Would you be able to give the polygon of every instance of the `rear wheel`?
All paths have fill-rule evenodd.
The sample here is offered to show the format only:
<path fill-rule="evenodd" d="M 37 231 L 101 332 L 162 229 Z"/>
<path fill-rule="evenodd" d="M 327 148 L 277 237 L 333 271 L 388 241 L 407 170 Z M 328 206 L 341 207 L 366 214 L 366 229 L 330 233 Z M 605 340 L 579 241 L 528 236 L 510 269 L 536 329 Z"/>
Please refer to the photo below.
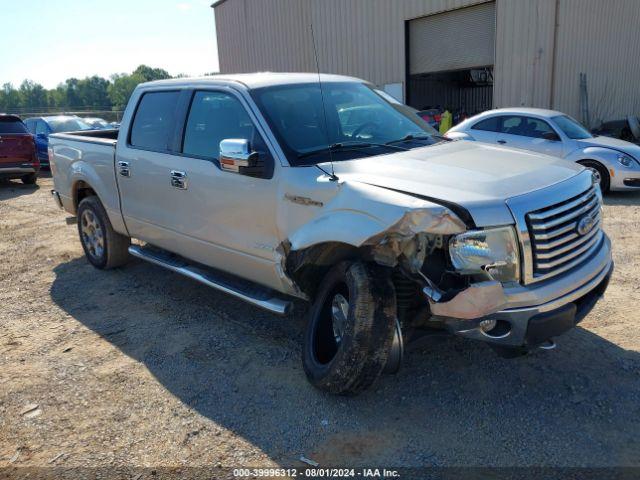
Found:
<path fill-rule="evenodd" d="M 130 238 L 115 232 L 101 203 L 96 196 L 90 196 L 85 198 L 80 202 L 77 213 L 79 234 L 81 243 L 86 256 L 90 263 L 98 269 L 109 269 L 118 267 L 125 264 L 129 257 L 128 250 L 130 243 Z"/>
<path fill-rule="evenodd" d="M 579 163 L 587 168 L 592 171 L 594 177 L 600 185 L 602 193 L 607 193 L 610 188 L 610 177 L 608 172 L 606 168 L 600 163 L 595 161 L 588 160 Z"/>
<path fill-rule="evenodd" d="M 308 379 L 315 387 L 335 394 L 354 395 L 370 387 L 381 374 L 386 364 L 394 335 L 396 311 L 395 291 L 387 273 L 379 267 L 359 262 L 342 262 L 334 267 L 325 277 L 310 311 L 303 350 L 303 366 Z"/>
<path fill-rule="evenodd" d="M 29 185 L 35 185 L 37 182 L 38 175 L 37 173 L 33 173 L 31 174 L 25 175 L 21 177 L 21 180 L 24 184 Z"/>

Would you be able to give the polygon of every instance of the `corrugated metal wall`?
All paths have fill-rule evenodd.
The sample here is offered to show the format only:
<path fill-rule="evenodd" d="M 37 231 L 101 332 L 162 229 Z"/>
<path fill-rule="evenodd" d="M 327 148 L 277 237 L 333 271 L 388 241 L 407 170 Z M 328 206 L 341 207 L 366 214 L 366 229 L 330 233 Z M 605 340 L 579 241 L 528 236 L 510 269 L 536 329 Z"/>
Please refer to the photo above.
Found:
<path fill-rule="evenodd" d="M 640 114 L 640 89 L 637 84 L 640 72 L 640 0 L 496 0 L 496 63 L 494 69 L 494 106 L 524 106 L 553 107 L 580 118 L 579 74 L 584 71 L 587 75 L 592 120 L 620 118 L 626 114 Z M 405 21 L 420 17 L 480 3 L 485 0 L 228 0 L 215 8 L 221 72 L 279 71 L 316 71 L 309 25 L 314 25 L 321 71 L 357 76 L 379 84 L 405 82 Z"/>
<path fill-rule="evenodd" d="M 494 70 L 494 107 L 521 106 L 533 106 L 547 108 L 550 104 L 554 33 L 556 0 L 532 0 L 522 1 L 498 0 L 496 7 L 496 62 Z"/>
<path fill-rule="evenodd" d="M 215 13 L 221 73 L 237 73 L 270 70 L 291 71 L 315 71 L 310 25 L 313 23 L 321 71 L 362 77 L 380 85 L 405 81 L 405 20 L 485 2 L 487 0 L 228 0 L 215 8 Z"/>
<path fill-rule="evenodd" d="M 640 0 L 560 0 L 558 12 L 558 29 L 556 49 L 555 84 L 553 95 L 553 108 L 567 112 L 580 119 L 579 96 L 579 74 L 584 71 L 587 75 L 590 115 L 594 127 L 602 120 L 622 118 L 627 115 L 640 115 Z"/>

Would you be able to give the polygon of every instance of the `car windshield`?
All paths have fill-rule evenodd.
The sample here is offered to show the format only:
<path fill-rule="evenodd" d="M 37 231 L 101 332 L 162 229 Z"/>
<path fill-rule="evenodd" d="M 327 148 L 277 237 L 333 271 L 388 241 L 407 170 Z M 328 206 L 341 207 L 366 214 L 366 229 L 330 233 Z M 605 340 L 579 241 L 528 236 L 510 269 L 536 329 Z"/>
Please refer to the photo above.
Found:
<path fill-rule="evenodd" d="M 48 121 L 50 127 L 53 133 L 57 133 L 75 131 L 88 130 L 92 129 L 92 127 L 80 119 L 70 118 L 63 119 L 52 119 Z"/>
<path fill-rule="evenodd" d="M 572 118 L 563 114 L 562 116 L 557 116 L 552 118 L 558 127 L 562 130 L 565 135 L 571 139 L 583 139 L 592 138 L 592 136 L 587 129 L 578 122 Z"/>
<path fill-rule="evenodd" d="M 408 107 L 391 103 L 365 84 L 354 82 L 323 82 L 321 91 L 319 83 L 283 85 L 255 89 L 251 93 L 282 147 L 291 165 L 309 165 L 327 161 L 331 150 L 332 160 L 345 160 L 376 155 L 434 144 L 444 140 Z"/>

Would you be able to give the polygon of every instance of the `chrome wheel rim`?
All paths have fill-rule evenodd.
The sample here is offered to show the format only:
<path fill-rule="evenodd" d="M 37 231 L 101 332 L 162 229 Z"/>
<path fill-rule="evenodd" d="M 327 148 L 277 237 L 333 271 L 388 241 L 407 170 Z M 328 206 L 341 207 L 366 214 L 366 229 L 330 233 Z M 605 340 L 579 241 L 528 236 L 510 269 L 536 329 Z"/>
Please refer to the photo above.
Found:
<path fill-rule="evenodd" d="M 83 242 L 89 254 L 94 258 L 99 259 L 103 256 L 104 250 L 104 236 L 103 231 L 99 223 L 97 218 L 93 212 L 89 210 L 85 210 L 82 214 L 81 219 L 81 233 Z"/>
<path fill-rule="evenodd" d="M 347 322 L 349 309 L 349 304 L 346 298 L 342 294 L 338 293 L 333 296 L 331 309 L 332 319 L 332 327 L 334 338 L 337 344 L 341 342 Z"/>

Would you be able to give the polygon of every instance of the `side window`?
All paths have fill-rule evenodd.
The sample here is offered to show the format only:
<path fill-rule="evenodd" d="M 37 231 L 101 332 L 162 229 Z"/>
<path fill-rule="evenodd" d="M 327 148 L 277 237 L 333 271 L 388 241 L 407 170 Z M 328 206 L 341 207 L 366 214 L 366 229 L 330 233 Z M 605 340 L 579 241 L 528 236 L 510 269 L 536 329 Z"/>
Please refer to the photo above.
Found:
<path fill-rule="evenodd" d="M 502 123 L 501 127 L 499 131 L 502 133 L 514 135 L 524 135 L 526 120 L 524 117 L 518 116 L 503 116 L 502 119 Z"/>
<path fill-rule="evenodd" d="M 26 119 L 25 124 L 30 133 L 34 134 L 36 133 L 35 126 L 35 121 L 33 120 L 27 120 Z"/>
<path fill-rule="evenodd" d="M 38 120 L 36 126 L 35 133 L 38 134 L 48 134 L 48 130 L 47 126 L 45 122 L 41 120 Z"/>
<path fill-rule="evenodd" d="M 537 118 L 525 117 L 526 122 L 525 129 L 523 135 L 536 138 L 543 138 L 544 134 L 551 133 L 555 133 L 551 126 L 545 121 Z"/>
<path fill-rule="evenodd" d="M 232 95 L 221 92 L 209 92 L 199 91 L 194 94 L 184 132 L 183 147 L 183 154 L 195 156 L 217 161 L 219 156 L 219 146 L 221 141 L 227 139 L 247 139 L 250 143 L 252 150 L 257 151 L 264 160 L 272 164 L 272 160 L 267 147 L 244 107 L 237 98 Z"/>
<path fill-rule="evenodd" d="M 493 132 L 499 132 L 499 125 L 500 117 L 492 117 L 481 121 L 473 125 L 470 129 L 477 130 Z"/>
<path fill-rule="evenodd" d="M 144 94 L 140 101 L 131 127 L 130 136 L 130 146 L 157 151 L 167 151 L 172 138 L 176 112 L 176 108 L 180 92 L 176 91 L 168 91 L 164 92 L 149 92 Z"/>

